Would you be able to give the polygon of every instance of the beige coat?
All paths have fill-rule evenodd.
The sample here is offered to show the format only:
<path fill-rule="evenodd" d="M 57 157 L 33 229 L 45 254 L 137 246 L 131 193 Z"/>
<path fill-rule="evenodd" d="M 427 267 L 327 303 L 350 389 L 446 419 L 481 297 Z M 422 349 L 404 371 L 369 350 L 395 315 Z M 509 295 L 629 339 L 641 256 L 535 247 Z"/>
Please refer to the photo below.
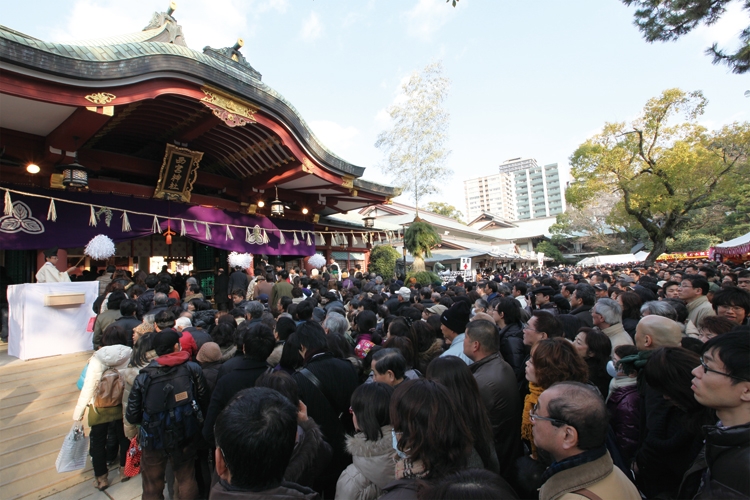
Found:
<path fill-rule="evenodd" d="M 634 345 L 633 339 L 630 336 L 625 330 L 620 322 L 602 330 L 609 338 L 612 346 L 611 353 L 613 356 L 615 348 L 621 345 Z"/>
<path fill-rule="evenodd" d="M 539 500 L 585 500 L 587 497 L 573 492 L 583 489 L 589 490 L 604 500 L 612 499 L 625 500 L 641 500 L 641 496 L 635 486 L 620 469 L 614 466 L 610 455 L 608 451 L 604 456 L 591 462 L 559 472 L 547 480 L 540 489 Z"/>
<path fill-rule="evenodd" d="M 353 462 L 341 474 L 337 483 L 335 499 L 376 500 L 381 494 L 383 489 L 387 484 L 395 479 L 395 452 L 392 447 L 392 427 L 388 425 L 381 428 L 382 438 L 377 441 L 366 441 L 364 433 L 358 433 L 354 436 L 348 436 L 346 444 L 347 450 L 353 457 Z"/>

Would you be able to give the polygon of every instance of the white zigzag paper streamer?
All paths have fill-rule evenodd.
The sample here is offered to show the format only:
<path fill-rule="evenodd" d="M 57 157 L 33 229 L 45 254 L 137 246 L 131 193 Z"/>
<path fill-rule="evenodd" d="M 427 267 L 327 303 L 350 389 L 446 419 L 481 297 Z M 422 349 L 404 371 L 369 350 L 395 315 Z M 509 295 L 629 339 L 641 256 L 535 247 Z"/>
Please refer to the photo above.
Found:
<path fill-rule="evenodd" d="M 154 234 L 157 234 L 161 232 L 160 227 L 160 225 L 157 216 L 154 216 L 154 218 L 152 226 L 152 230 Z"/>
<path fill-rule="evenodd" d="M 122 229 L 121 227 L 122 232 L 130 232 L 132 229 L 129 221 L 128 216 L 126 211 L 123 211 L 123 213 L 121 217 L 122 219 Z"/>
<path fill-rule="evenodd" d="M 204 223 L 205 225 L 205 239 L 207 240 L 211 240 L 211 236 L 210 227 L 208 223 Z"/>
<path fill-rule="evenodd" d="M 299 241 L 296 230 L 295 232 L 294 230 L 293 235 L 293 244 L 294 246 L 298 246 L 299 245 Z"/>
<path fill-rule="evenodd" d="M 312 246 L 311 236 L 311 232 L 308 231 L 306 234 L 306 243 L 308 246 Z"/>
<path fill-rule="evenodd" d="M 286 241 L 284 235 L 282 231 L 279 231 L 280 245 L 286 244 Z"/>
<path fill-rule="evenodd" d="M 51 198 L 49 207 L 47 215 L 47 220 L 50 221 L 56 221 L 57 219 L 56 207 L 55 204 L 54 199 Z"/>
<path fill-rule="evenodd" d="M 180 236 L 184 236 L 183 237 L 186 235 L 186 231 L 185 224 L 183 219 L 180 219 Z"/>
<path fill-rule="evenodd" d="M 229 226 L 227 224 L 226 227 L 226 239 L 229 240 L 234 240 L 234 238 Z"/>
<path fill-rule="evenodd" d="M 6 188 L 4 199 L 4 215 L 8 216 L 12 215 L 13 211 L 13 206 L 10 193 Z"/>
<path fill-rule="evenodd" d="M 89 226 L 97 227 L 97 224 L 94 207 L 93 205 L 90 205 L 90 213 Z"/>

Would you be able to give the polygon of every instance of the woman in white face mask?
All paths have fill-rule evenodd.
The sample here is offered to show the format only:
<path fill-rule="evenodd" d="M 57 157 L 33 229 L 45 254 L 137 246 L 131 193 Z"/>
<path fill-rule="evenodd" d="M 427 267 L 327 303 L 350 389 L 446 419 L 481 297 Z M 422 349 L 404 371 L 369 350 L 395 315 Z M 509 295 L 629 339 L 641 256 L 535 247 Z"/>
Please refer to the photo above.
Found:
<path fill-rule="evenodd" d="M 616 346 L 612 359 L 607 366 L 607 371 L 614 375 L 610 385 L 610 390 L 606 402 L 611 417 L 610 424 L 614 432 L 616 444 L 625 463 L 630 463 L 637 449 L 640 437 L 640 425 L 641 419 L 640 396 L 637 389 L 637 370 L 629 363 L 620 363 L 620 359 L 637 355 L 637 347 L 630 345 Z"/>

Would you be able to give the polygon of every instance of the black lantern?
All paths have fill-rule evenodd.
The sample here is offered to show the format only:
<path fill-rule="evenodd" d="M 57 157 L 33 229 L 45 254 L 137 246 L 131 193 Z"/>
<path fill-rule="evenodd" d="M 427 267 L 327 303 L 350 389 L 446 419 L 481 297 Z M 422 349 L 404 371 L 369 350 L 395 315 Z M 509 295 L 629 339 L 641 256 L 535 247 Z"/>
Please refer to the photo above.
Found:
<path fill-rule="evenodd" d="M 66 187 L 84 189 L 88 187 L 88 174 L 86 168 L 82 165 L 78 163 L 77 154 L 73 163 L 60 166 L 63 168 L 62 175 L 63 175 L 62 184 Z"/>
<path fill-rule="evenodd" d="M 375 224 L 375 217 L 371 216 L 367 216 L 363 218 L 364 227 L 367 228 L 373 228 Z"/>

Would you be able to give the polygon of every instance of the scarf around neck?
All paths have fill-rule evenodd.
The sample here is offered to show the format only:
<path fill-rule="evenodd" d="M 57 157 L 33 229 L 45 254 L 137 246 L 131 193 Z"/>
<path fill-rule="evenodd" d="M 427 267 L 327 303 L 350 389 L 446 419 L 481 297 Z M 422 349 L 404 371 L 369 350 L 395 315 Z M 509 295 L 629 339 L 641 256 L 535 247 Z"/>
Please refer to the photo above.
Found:
<path fill-rule="evenodd" d="M 425 470 L 424 463 L 420 460 L 413 461 L 408 458 L 397 460 L 395 466 L 395 476 L 396 480 L 403 479 L 424 478 L 428 475 L 429 471 Z"/>

